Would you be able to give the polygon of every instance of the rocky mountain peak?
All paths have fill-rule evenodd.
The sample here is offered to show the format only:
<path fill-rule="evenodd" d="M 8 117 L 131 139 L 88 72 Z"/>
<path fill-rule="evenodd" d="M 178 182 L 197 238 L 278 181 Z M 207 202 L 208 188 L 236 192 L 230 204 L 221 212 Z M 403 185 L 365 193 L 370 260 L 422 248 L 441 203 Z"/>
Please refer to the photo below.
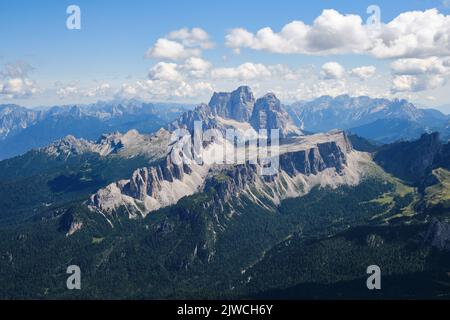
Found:
<path fill-rule="evenodd" d="M 84 139 L 78 139 L 72 135 L 68 135 L 68 136 L 53 143 L 46 147 L 39 149 L 40 151 L 44 152 L 50 156 L 55 157 L 61 157 L 59 156 L 67 157 L 71 155 L 80 155 L 87 152 L 93 152 L 94 148 L 94 144 L 91 142 Z"/>
<path fill-rule="evenodd" d="M 255 100 L 252 90 L 247 86 L 242 86 L 230 93 L 224 92 L 214 93 L 208 105 L 210 107 L 213 114 L 225 118 L 227 118 L 242 122 L 245 122 L 249 120 L 252 113 Z"/>
<path fill-rule="evenodd" d="M 230 105 L 231 109 L 231 114 L 232 118 L 238 121 L 248 121 L 252 113 L 254 107 L 255 101 L 254 95 L 251 90 L 248 86 L 242 86 L 237 89 L 231 93 Z"/>
<path fill-rule="evenodd" d="M 213 113 L 225 118 L 228 118 L 230 113 L 228 108 L 228 104 L 230 100 L 231 94 L 232 93 L 226 92 L 214 92 L 209 103 L 208 104 L 213 112 Z"/>
<path fill-rule="evenodd" d="M 262 129 L 280 129 L 280 137 L 283 138 L 292 135 L 302 135 L 300 128 L 296 127 L 287 111 L 278 98 L 273 93 L 269 93 L 255 101 L 254 95 L 249 87 L 242 86 L 230 93 L 224 92 L 214 93 L 208 105 L 204 104 L 200 105 L 194 110 L 186 112 L 179 118 L 168 126 L 169 131 L 178 128 L 185 128 L 192 132 L 194 125 L 194 121 L 202 121 L 204 129 L 214 128 L 221 129 L 231 126 L 242 128 L 242 124 L 247 124 L 249 128 L 257 130 Z"/>
<path fill-rule="evenodd" d="M 264 108 L 268 110 L 272 110 L 281 111 L 281 102 L 276 96 L 274 93 L 268 93 L 263 96 L 263 97 L 258 99 L 256 103 L 257 107 L 260 108 Z"/>
<path fill-rule="evenodd" d="M 168 130 L 172 131 L 176 129 L 183 128 L 188 130 L 192 132 L 194 128 L 195 121 L 201 121 L 204 129 L 208 128 L 215 127 L 217 122 L 214 118 L 213 113 L 209 105 L 201 104 L 193 110 L 188 111 L 182 114 L 179 118 L 168 125 Z"/>
<path fill-rule="evenodd" d="M 291 118 L 277 97 L 273 93 L 269 93 L 256 101 L 250 121 L 250 123 L 256 130 L 263 129 L 271 130 L 272 129 L 280 129 L 280 137 L 284 138 L 290 135 L 295 134 L 300 135 L 302 133 L 294 124 Z"/>

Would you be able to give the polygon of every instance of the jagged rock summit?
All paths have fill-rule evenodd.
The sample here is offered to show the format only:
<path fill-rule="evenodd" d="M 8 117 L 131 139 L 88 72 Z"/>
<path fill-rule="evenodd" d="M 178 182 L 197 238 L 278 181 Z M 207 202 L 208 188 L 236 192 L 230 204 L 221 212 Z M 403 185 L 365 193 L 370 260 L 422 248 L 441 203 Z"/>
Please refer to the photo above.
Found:
<path fill-rule="evenodd" d="M 280 137 L 286 137 L 290 135 L 301 135 L 302 133 L 300 129 L 295 126 L 292 120 L 278 98 L 273 93 L 269 93 L 257 100 L 250 120 L 251 125 L 256 129 L 265 129 L 269 130 L 274 129 L 280 129 Z"/>
<path fill-rule="evenodd" d="M 194 121 L 201 121 L 204 129 L 216 128 L 223 130 L 230 127 L 241 129 L 248 129 L 252 128 L 256 131 L 263 129 L 280 129 L 280 137 L 283 138 L 293 135 L 300 135 L 304 133 L 294 124 L 286 109 L 281 103 L 279 99 L 272 93 L 268 93 L 263 97 L 256 100 L 250 87 L 246 86 L 242 86 L 231 92 L 226 92 L 214 93 L 209 104 L 201 104 L 195 109 L 184 114 L 178 119 L 168 126 L 170 130 L 178 128 L 185 128 L 191 131 L 194 129 Z"/>
<path fill-rule="evenodd" d="M 213 115 L 231 119 L 241 122 L 248 122 L 252 114 L 253 108 L 254 108 L 255 100 L 252 90 L 247 86 L 242 86 L 230 93 L 224 92 L 218 93 L 214 93 L 208 105 L 211 109 Z"/>

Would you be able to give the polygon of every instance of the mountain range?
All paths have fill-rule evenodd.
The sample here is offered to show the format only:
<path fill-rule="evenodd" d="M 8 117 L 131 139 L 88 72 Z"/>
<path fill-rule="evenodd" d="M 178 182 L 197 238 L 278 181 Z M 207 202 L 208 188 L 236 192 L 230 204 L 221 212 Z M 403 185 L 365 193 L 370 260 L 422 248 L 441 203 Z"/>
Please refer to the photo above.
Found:
<path fill-rule="evenodd" d="M 352 97 L 345 95 L 335 97 L 325 96 L 311 101 L 292 104 L 290 110 L 290 114 L 298 126 L 307 131 L 314 132 L 321 132 L 336 129 L 343 129 L 369 139 L 384 143 L 389 143 L 401 140 L 417 139 L 425 132 L 440 131 L 443 139 L 448 139 L 449 135 L 448 128 L 450 118 L 437 110 L 431 109 L 418 108 L 405 100 L 374 99 L 366 96 Z"/>
<path fill-rule="evenodd" d="M 215 93 L 209 103 L 187 110 L 146 133 L 134 128 L 125 132 L 103 133 L 95 141 L 69 135 L 15 157 L 0 161 L 0 280 L 0 298 L 50 299 L 59 298 L 177 298 L 201 299 L 208 298 L 388 298 L 449 297 L 450 237 L 450 144 L 444 142 L 439 133 L 423 133 L 437 123 L 446 124 L 447 116 L 428 110 L 420 110 L 405 101 L 349 97 L 321 98 L 319 102 L 285 106 L 272 92 L 256 98 L 249 87 L 243 86 L 231 92 Z M 356 135 L 353 128 L 371 125 L 388 118 L 422 125 L 418 137 L 381 145 Z M 279 146 L 271 151 L 270 159 L 276 159 L 277 170 L 263 175 L 269 164 L 258 156 L 265 148 L 257 138 L 269 129 L 279 129 Z M 366 290 L 366 268 L 374 263 L 383 269 L 383 291 Z M 81 266 L 83 290 L 66 290 L 66 267 L 73 264 Z M 196 121 L 200 121 L 204 132 L 222 133 L 202 139 L 200 154 L 195 145 Z M 230 150 L 234 161 L 223 161 L 223 155 Z M 191 135 L 173 136 L 176 129 L 182 129 Z M 8 122 L 11 134 L 22 129 Z M 239 135 L 247 137 L 248 143 L 237 144 Z M 40 121 L 30 115 L 23 118 L 30 123 Z M 225 134 L 230 128 L 237 134 L 230 138 Z M 197 162 L 187 156 L 198 155 Z"/>
<path fill-rule="evenodd" d="M 144 133 L 152 133 L 174 118 L 180 115 L 191 107 L 177 104 L 156 104 L 146 103 L 134 100 L 112 102 L 99 102 L 95 104 L 77 106 L 58 106 L 40 110 L 24 108 L 16 105 L 0 105 L 0 159 L 8 158 L 22 154 L 30 150 L 44 146 L 68 135 L 91 140 L 96 139 L 102 134 L 116 131 L 125 132 L 132 129 L 138 130 Z"/>
<path fill-rule="evenodd" d="M 277 114 L 272 110 L 280 111 L 281 102 L 277 99 L 263 105 L 261 99 L 258 104 L 248 87 L 243 87 L 233 92 L 214 93 L 210 102 L 186 116 L 198 119 L 202 111 L 213 121 L 216 116 L 226 119 L 248 122 L 257 127 L 262 117 L 269 117 L 269 129 L 273 127 L 282 128 L 282 135 L 288 134 L 297 130 L 309 132 L 324 132 L 334 129 L 344 130 L 370 140 L 382 143 L 389 143 L 401 140 L 410 140 L 419 138 L 423 133 L 437 131 L 441 133 L 441 138 L 445 140 L 450 138 L 450 117 L 434 109 L 417 108 L 406 100 L 373 99 L 365 96 L 355 97 L 344 95 L 335 97 L 325 96 L 309 101 L 284 105 L 283 109 L 290 117 L 285 114 L 278 118 L 270 118 Z M 101 102 L 89 105 L 71 106 L 58 106 L 42 109 L 29 109 L 15 105 L 0 105 L 0 159 L 5 159 L 22 154 L 32 149 L 41 147 L 69 135 L 90 140 L 95 140 L 104 133 L 117 131 L 123 133 L 134 128 L 142 133 L 152 133 L 176 119 L 186 111 L 193 110 L 193 106 L 189 105 L 162 103 L 147 103 L 136 100 Z"/>

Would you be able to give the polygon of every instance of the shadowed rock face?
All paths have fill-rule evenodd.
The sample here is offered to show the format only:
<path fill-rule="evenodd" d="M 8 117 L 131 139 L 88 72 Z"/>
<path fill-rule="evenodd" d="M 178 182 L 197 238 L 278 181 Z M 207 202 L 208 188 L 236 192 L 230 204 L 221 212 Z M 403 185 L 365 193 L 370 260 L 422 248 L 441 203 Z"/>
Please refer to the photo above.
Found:
<path fill-rule="evenodd" d="M 209 107 L 210 107 L 213 114 L 225 118 L 227 118 L 242 122 L 246 122 L 250 119 L 253 109 L 255 101 L 254 95 L 249 87 L 245 86 L 242 86 L 230 93 L 214 93 L 209 103 Z"/>
<path fill-rule="evenodd" d="M 375 159 L 385 170 L 407 181 L 421 185 L 442 157 L 442 143 L 440 142 L 438 133 L 423 134 L 420 140 L 408 142 L 400 142 L 385 146 L 376 154 Z"/>
<path fill-rule="evenodd" d="M 249 123 L 257 130 L 262 129 L 272 130 L 270 129 L 280 129 L 280 137 L 284 138 L 292 134 L 301 134 L 301 131 L 297 128 L 277 97 L 274 94 L 270 93 L 257 100 Z"/>
<path fill-rule="evenodd" d="M 285 171 L 290 175 L 303 174 L 305 175 L 316 174 L 328 168 L 335 168 L 337 172 L 341 172 L 343 168 L 347 163 L 346 159 L 345 150 L 341 150 L 333 140 L 327 143 L 322 143 L 309 149 L 304 150 L 293 153 L 285 153 L 280 156 L 280 169 Z"/>

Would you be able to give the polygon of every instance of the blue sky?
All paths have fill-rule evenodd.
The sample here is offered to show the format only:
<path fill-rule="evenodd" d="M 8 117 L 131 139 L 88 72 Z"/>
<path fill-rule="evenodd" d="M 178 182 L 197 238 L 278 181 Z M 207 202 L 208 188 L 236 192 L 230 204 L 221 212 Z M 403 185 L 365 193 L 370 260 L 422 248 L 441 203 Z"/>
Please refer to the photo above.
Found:
<path fill-rule="evenodd" d="M 0 2 L 0 75 L 0 103 L 15 103 L 32 106 L 90 102 L 101 99 L 126 98 L 136 97 L 148 100 L 162 100 L 196 102 L 206 101 L 212 90 L 228 90 L 241 83 L 253 85 L 259 95 L 268 90 L 274 91 L 287 101 L 308 99 L 321 94 L 359 93 L 405 97 L 423 104 L 438 105 L 447 103 L 447 71 L 437 74 L 399 73 L 398 68 L 393 71 L 392 64 L 401 59 L 422 59 L 428 64 L 446 65 L 447 54 L 435 49 L 416 57 L 414 53 L 392 56 L 355 49 L 337 48 L 337 53 L 316 48 L 311 52 L 298 47 L 279 50 L 267 43 L 265 39 L 241 44 L 239 48 L 226 41 L 232 30 L 238 28 L 256 36 L 258 30 L 268 27 L 276 34 L 288 23 L 299 20 L 311 27 L 325 9 L 333 9 L 341 15 L 357 15 L 365 22 L 368 16 L 366 9 L 374 1 L 314 1 L 306 3 L 301 1 L 204 1 L 120 1 L 93 0 L 87 1 L 16 1 Z M 412 0 L 406 1 L 377 1 L 381 14 L 381 23 L 387 24 L 403 13 L 434 8 L 446 19 L 449 13 L 450 1 Z M 205 44 L 183 45 L 186 52 L 177 58 L 150 53 L 160 39 L 181 43 L 187 39 L 169 38 L 168 34 L 184 28 L 189 32 L 198 27 L 207 34 L 210 46 Z M 81 30 L 67 30 L 66 25 L 66 9 L 71 3 L 81 8 Z M 376 68 L 359 70 L 369 72 L 371 76 L 357 79 L 355 68 L 368 66 Z M 203 60 L 188 60 L 198 63 L 194 73 L 186 61 L 193 57 Z M 199 72 L 198 65 L 201 61 L 205 70 Z M 410 65 L 418 61 L 399 61 Z M 312 80 L 316 82 L 316 86 L 308 86 Z M 283 38 L 285 45 L 292 40 Z M 354 88 L 351 83 L 356 83 L 359 88 Z M 439 60 L 430 62 L 433 57 Z"/>

